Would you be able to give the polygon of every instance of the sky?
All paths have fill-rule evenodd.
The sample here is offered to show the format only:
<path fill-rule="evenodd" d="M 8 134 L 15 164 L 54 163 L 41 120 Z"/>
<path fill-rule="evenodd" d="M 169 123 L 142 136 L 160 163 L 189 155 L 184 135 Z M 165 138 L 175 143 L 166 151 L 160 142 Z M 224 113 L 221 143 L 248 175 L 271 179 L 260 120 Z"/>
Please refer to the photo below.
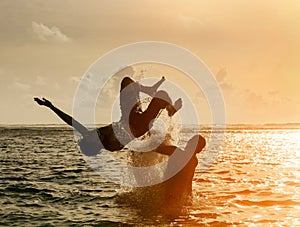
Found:
<path fill-rule="evenodd" d="M 179 1 L 145 0 L 114 1 L 94 0 L 81 1 L 77 0 L 53 0 L 49 1 L 31 0 L 0 0 L 0 7 L 0 95 L 0 124 L 33 124 L 62 123 L 48 109 L 37 106 L 33 101 L 33 97 L 47 97 L 56 105 L 68 113 L 72 113 L 73 99 L 80 80 L 92 63 L 113 49 L 126 44 L 143 41 L 161 41 L 175 44 L 187 49 L 202 59 L 214 75 L 222 90 L 226 107 L 226 123 L 275 123 L 300 122 L 300 47 L 300 3 L 295 0 L 280 1 L 274 0 L 261 1 L 257 0 L 212 0 L 208 1 L 196 0 Z"/>

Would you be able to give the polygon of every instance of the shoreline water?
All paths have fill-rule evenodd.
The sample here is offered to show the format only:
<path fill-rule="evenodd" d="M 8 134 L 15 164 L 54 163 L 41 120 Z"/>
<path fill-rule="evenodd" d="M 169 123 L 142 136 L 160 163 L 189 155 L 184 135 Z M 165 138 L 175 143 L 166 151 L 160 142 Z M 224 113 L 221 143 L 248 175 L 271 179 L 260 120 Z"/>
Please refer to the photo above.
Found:
<path fill-rule="evenodd" d="M 204 124 L 196 125 L 182 125 L 183 128 L 194 128 L 198 127 L 205 128 L 214 128 L 212 127 L 219 128 L 229 129 L 236 128 L 242 128 L 240 129 L 247 128 L 251 128 L 255 129 L 264 128 L 272 128 L 274 129 L 279 128 L 277 129 L 283 128 L 300 129 L 300 122 L 293 122 L 291 123 L 255 123 L 257 124 L 249 123 L 237 123 L 221 125 Z M 48 123 L 40 123 L 36 124 L 0 124 L 0 128 L 15 128 L 22 127 L 26 128 L 43 127 L 61 127 L 70 128 L 70 127 L 63 123 L 59 124 L 55 124 L 51 123 L 47 124 Z M 102 123 L 104 124 L 99 123 L 101 124 L 91 125 L 91 127 L 101 127 L 106 125 L 109 123 Z"/>
<path fill-rule="evenodd" d="M 282 125 L 275 129 L 269 126 L 256 128 L 240 126 L 227 127 L 223 144 L 218 150 L 218 159 L 204 172 L 197 167 L 193 181 L 193 198 L 190 204 L 184 207 L 184 212 L 172 217 L 156 214 L 140 207 L 136 207 L 130 204 L 130 197 L 122 197 L 124 203 L 118 203 L 118 197 L 124 191 L 119 186 L 104 179 L 86 164 L 76 146 L 71 127 L 61 125 L 53 127 L 23 127 L 2 128 L 0 140 L 0 203 L 4 205 L 0 209 L 1 225 L 24 225 L 28 226 L 45 225 L 106 225 L 160 225 L 164 226 L 175 225 L 235 225 L 239 226 L 264 225 L 300 226 L 299 214 L 300 210 L 300 175 L 300 140 L 300 129 L 294 126 Z M 206 139 L 211 131 L 201 127 L 187 128 L 182 131 L 185 138 L 189 138 L 196 132 L 200 132 Z M 151 197 L 143 199 L 134 194 L 135 198 L 142 202 L 152 202 Z M 202 160 L 203 154 L 199 153 L 198 160 Z M 126 150 L 119 155 L 126 154 Z M 113 173 L 113 168 L 109 170 Z"/>

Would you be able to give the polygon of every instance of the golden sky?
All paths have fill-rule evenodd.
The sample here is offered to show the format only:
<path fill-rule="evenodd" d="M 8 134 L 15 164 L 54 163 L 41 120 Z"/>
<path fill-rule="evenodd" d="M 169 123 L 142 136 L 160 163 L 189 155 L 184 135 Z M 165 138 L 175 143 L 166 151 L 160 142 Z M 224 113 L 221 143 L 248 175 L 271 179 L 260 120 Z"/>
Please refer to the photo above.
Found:
<path fill-rule="evenodd" d="M 45 96 L 67 112 L 71 113 L 73 99 L 79 80 L 94 61 L 112 49 L 125 44 L 141 41 L 162 41 L 172 43 L 188 49 L 202 59 L 214 74 L 222 89 L 226 105 L 227 123 L 300 122 L 300 44 L 300 1 L 252 0 L 213 0 L 209 1 L 195 0 L 180 1 L 144 0 L 121 0 L 109 1 L 95 0 L 85 1 L 73 0 L 29 1 L 4 0 L 0 2 L 0 74 L 1 80 L 0 87 L 1 97 L 0 124 L 43 123 L 62 123 L 48 110 L 39 108 L 31 99 L 35 96 Z"/>

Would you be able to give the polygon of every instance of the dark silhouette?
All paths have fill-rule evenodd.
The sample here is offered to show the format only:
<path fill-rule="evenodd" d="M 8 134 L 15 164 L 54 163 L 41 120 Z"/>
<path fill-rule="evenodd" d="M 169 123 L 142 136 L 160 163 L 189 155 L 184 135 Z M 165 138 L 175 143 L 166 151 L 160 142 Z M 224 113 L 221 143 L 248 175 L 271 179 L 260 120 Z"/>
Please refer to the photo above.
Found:
<path fill-rule="evenodd" d="M 198 160 L 196 154 L 200 153 L 203 149 L 206 144 L 205 138 L 200 135 L 195 135 L 188 141 L 184 151 L 180 150 L 177 157 L 169 159 L 167 169 L 165 174 L 173 177 L 162 183 L 165 185 L 166 192 L 165 195 L 165 204 L 168 204 L 168 206 L 173 206 L 171 205 L 177 206 L 179 203 L 184 201 L 186 196 L 190 196 L 192 192 L 192 182 L 194 175 L 196 167 L 198 164 Z M 162 147 L 157 150 L 157 152 L 168 155 L 168 156 L 172 155 L 176 147 L 171 148 L 168 146 L 167 148 Z M 180 161 L 185 159 L 187 152 L 191 154 L 191 158 L 187 162 L 182 169 L 182 164 Z M 173 176 L 174 170 L 180 168 L 179 172 Z"/>
<path fill-rule="evenodd" d="M 180 215 L 184 206 L 189 204 L 192 200 L 192 185 L 193 179 L 198 162 L 197 154 L 201 152 L 206 145 L 205 138 L 200 135 L 195 135 L 186 144 L 185 148 L 181 149 L 175 146 L 162 144 L 154 151 L 161 154 L 169 156 L 166 171 L 163 173 L 166 180 L 158 184 L 145 187 L 138 187 L 131 191 L 121 196 L 119 202 L 123 203 L 128 203 L 137 208 L 142 216 L 161 215 L 166 215 L 169 217 Z M 137 171 L 138 178 L 143 176 Z"/>
<path fill-rule="evenodd" d="M 166 109 L 170 117 L 174 115 L 182 106 L 182 100 L 178 99 L 173 106 L 171 99 L 167 93 L 167 92 L 161 90 L 157 91 L 158 87 L 165 81 L 164 77 L 152 86 L 144 86 L 128 77 L 124 77 L 121 83 L 120 96 L 121 117 L 120 121 L 92 130 L 88 129 L 76 120 L 53 105 L 51 102 L 44 98 L 43 99 L 35 98 L 33 99 L 39 104 L 49 108 L 54 112 L 66 123 L 74 128 L 82 135 L 82 139 L 78 143 L 83 153 L 88 156 L 96 155 L 102 148 L 112 151 L 120 150 L 127 144 L 135 138 L 137 138 L 148 132 L 151 127 L 151 121 L 157 117 L 162 109 Z M 142 112 L 139 96 L 139 92 L 143 92 L 152 97 L 152 98 L 146 110 Z M 120 134 L 124 138 L 121 142 L 117 138 L 116 133 Z"/>

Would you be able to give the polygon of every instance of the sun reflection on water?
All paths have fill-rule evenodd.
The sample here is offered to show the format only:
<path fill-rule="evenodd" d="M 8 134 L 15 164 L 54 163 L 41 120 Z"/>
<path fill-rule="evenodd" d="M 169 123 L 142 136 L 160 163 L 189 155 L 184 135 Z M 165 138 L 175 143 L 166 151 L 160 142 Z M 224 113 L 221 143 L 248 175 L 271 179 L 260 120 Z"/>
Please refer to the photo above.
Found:
<path fill-rule="evenodd" d="M 217 214 L 217 219 L 220 223 L 235 224 L 247 224 L 280 223 L 284 225 L 295 226 L 300 225 L 299 213 L 300 201 L 300 129 L 259 129 L 243 130 L 231 129 L 227 131 L 225 141 L 219 155 L 218 159 L 207 173 L 196 173 L 195 182 L 195 191 L 196 196 L 195 204 L 191 209 L 195 209 L 201 205 L 211 212 Z"/>

